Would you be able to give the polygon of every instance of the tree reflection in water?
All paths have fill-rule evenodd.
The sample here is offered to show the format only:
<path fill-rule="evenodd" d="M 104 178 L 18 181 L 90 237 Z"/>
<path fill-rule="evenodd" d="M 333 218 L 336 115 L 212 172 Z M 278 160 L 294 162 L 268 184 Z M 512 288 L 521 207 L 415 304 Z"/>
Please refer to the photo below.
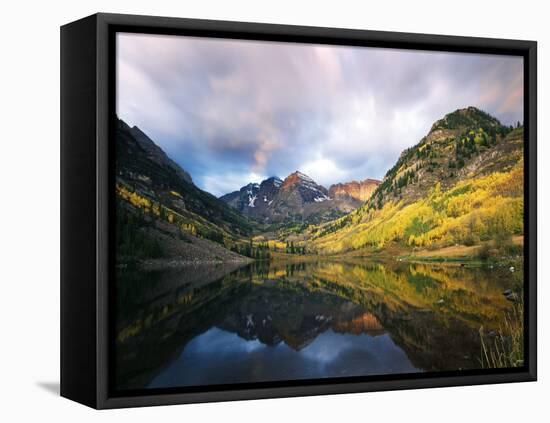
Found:
<path fill-rule="evenodd" d="M 479 327 L 497 329 L 505 312 L 510 306 L 501 292 L 512 286 L 518 276 L 499 269 L 474 269 L 421 264 L 317 261 L 298 263 L 257 262 L 243 267 L 220 265 L 199 266 L 184 269 L 150 272 L 122 270 L 117 274 L 116 302 L 116 385 L 118 389 L 139 389 L 149 387 L 170 387 L 347 376 L 468 369 L 479 368 Z"/>

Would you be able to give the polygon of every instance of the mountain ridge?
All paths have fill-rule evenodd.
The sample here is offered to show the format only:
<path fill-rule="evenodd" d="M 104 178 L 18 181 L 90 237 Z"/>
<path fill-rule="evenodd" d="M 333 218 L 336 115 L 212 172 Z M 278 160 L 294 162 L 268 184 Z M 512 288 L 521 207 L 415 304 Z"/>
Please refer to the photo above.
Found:
<path fill-rule="evenodd" d="M 381 181 L 370 178 L 334 184 L 327 189 L 303 172 L 296 170 L 283 179 L 273 176 L 258 183 L 250 183 L 235 191 L 217 198 L 195 186 L 190 175 L 173 161 L 137 127 L 131 128 L 120 120 L 117 132 L 117 198 L 134 216 L 126 220 L 136 223 L 135 216 L 145 216 L 140 222 L 141 227 L 153 227 L 174 238 L 178 236 L 188 239 L 205 238 L 239 254 L 226 260 L 238 259 L 240 253 L 252 258 L 267 257 L 273 245 L 288 252 L 335 254 L 361 249 L 381 249 L 390 243 L 399 244 L 401 248 L 441 248 L 453 245 L 478 245 L 489 240 L 500 239 L 503 246 L 512 238 L 523 234 L 523 127 L 512 128 L 501 124 L 497 119 L 473 106 L 446 114 L 432 125 L 428 133 L 419 142 L 403 151 Z M 169 228 L 155 223 L 155 218 L 171 224 Z M 143 250 L 152 252 L 151 245 Z"/>
<path fill-rule="evenodd" d="M 333 197 L 344 196 L 349 196 L 359 201 L 364 202 L 368 200 L 376 188 L 382 181 L 370 178 L 359 181 L 353 180 L 348 182 L 332 184 L 329 188 L 329 196 Z"/>
<path fill-rule="evenodd" d="M 471 245 L 497 238 L 510 241 L 511 237 L 523 234 L 523 127 L 512 128 L 502 125 L 497 119 L 474 107 L 455 110 L 433 124 L 428 134 L 412 147 L 404 150 L 393 167 L 389 169 L 381 183 L 363 206 L 346 216 L 316 228 L 310 235 L 318 251 L 333 253 L 368 248 L 381 248 L 391 242 L 410 247 L 444 247 L 452 245 Z"/>
<path fill-rule="evenodd" d="M 170 167 L 172 169 L 184 180 L 189 183 L 193 183 L 191 176 L 175 162 L 146 134 L 138 127 L 136 126 L 131 127 L 123 121 L 119 119 L 119 124 L 126 130 L 131 133 L 136 141 L 140 146 L 148 155 L 150 159 L 161 165 Z"/>
<path fill-rule="evenodd" d="M 360 182 L 353 181 L 331 185 L 329 189 L 315 182 L 313 178 L 300 171 L 296 170 L 283 179 L 273 176 L 259 183 L 249 183 L 238 190 L 224 195 L 219 198 L 245 215 L 262 221 L 266 223 L 278 223 L 286 221 L 297 221 L 313 223 L 328 221 L 345 214 L 357 208 L 367 199 L 379 182 L 374 179 L 366 179 Z"/>
<path fill-rule="evenodd" d="M 201 190 L 193 183 L 189 174 L 169 158 L 160 147 L 137 127 L 132 128 L 119 118 L 116 135 L 117 246 L 120 258 L 127 257 L 176 259 L 180 261 L 232 261 L 245 260 L 241 256 L 229 250 L 234 249 L 245 238 L 250 236 L 256 224 L 211 194 Z"/>

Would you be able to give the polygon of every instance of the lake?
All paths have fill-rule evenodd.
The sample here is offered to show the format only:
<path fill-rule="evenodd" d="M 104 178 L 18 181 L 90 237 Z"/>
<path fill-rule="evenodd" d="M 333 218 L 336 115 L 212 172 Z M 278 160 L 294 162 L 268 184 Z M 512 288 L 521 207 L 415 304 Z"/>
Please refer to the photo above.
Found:
<path fill-rule="evenodd" d="M 116 389 L 166 388 L 253 382 L 428 372 L 480 368 L 480 352 L 479 327 L 489 331 L 498 329 L 511 305 L 501 293 L 521 282 L 521 272 L 513 273 L 504 268 L 487 269 L 393 262 L 343 261 L 320 260 L 304 262 L 258 262 L 240 267 L 236 265 L 204 265 L 150 272 L 127 269 L 117 271 L 116 300 L 115 383 Z"/>

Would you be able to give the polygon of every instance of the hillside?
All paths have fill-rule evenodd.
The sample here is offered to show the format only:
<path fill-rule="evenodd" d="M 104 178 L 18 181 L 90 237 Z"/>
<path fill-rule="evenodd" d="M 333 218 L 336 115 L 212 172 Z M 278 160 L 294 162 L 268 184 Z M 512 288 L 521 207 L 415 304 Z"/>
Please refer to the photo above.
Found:
<path fill-rule="evenodd" d="M 162 258 L 169 259 L 177 258 L 184 261 L 200 260 L 205 261 L 219 261 L 240 259 L 238 255 L 226 254 L 226 248 L 234 249 L 238 244 L 246 242 L 256 225 L 214 196 L 201 190 L 193 184 L 191 176 L 168 157 L 149 137 L 136 127 L 132 128 L 119 119 L 117 130 L 116 184 L 117 202 L 117 242 L 120 257 L 136 257 L 142 259 Z"/>
<path fill-rule="evenodd" d="M 510 240 L 513 235 L 523 235 L 523 127 L 512 129 L 500 124 L 496 119 L 473 107 L 450 113 L 434 124 L 428 134 L 416 145 L 404 151 L 365 205 L 345 217 L 313 229 L 309 233 L 314 248 L 321 253 L 338 253 L 366 248 L 379 249 L 391 243 L 407 248 L 421 247 L 438 248 L 457 244 L 472 245 L 498 240 L 502 245 Z"/>

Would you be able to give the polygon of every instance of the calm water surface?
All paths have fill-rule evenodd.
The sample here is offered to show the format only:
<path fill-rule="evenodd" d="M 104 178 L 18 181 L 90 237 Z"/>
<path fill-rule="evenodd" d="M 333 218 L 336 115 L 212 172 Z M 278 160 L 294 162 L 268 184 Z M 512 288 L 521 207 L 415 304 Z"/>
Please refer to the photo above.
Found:
<path fill-rule="evenodd" d="M 242 267 L 222 265 L 197 266 L 182 269 L 151 272 L 121 270 L 117 276 L 116 369 L 116 384 L 119 389 L 159 388 L 218 384 L 435 371 L 479 368 L 479 327 L 497 329 L 510 305 L 501 293 L 516 284 L 521 275 L 501 269 L 473 269 L 421 264 L 319 261 L 304 263 L 256 263 Z"/>

